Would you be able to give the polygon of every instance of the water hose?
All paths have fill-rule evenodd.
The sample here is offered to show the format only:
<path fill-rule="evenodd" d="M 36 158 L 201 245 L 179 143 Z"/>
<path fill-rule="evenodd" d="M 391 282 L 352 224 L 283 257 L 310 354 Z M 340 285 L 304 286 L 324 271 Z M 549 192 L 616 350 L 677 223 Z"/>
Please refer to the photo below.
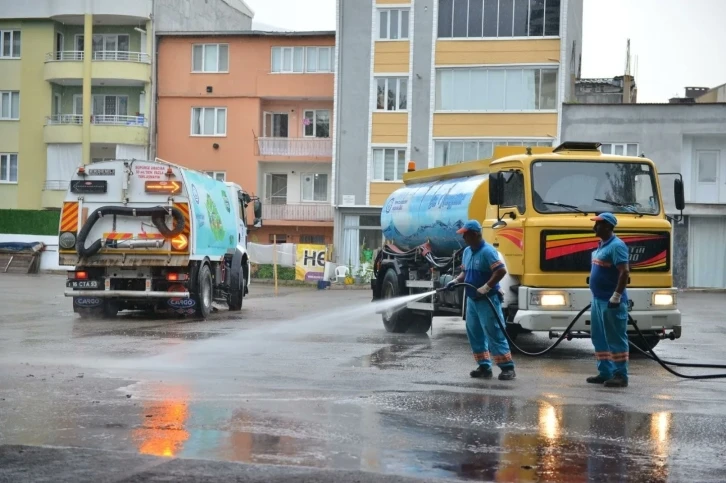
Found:
<path fill-rule="evenodd" d="M 686 363 L 675 362 L 661 359 L 654 351 L 639 328 L 636 321 L 628 313 L 628 324 L 633 326 L 639 336 L 643 341 L 648 350 L 647 352 L 638 347 L 631 341 L 629 341 L 630 346 L 634 348 L 643 355 L 661 365 L 665 370 L 674 375 L 681 378 L 698 380 L 705 379 L 717 379 L 726 378 L 726 374 L 689 375 L 680 373 L 668 366 L 715 369 L 726 369 L 726 365 Z M 571 329 L 577 321 L 591 306 L 590 303 L 580 311 L 564 331 L 558 340 L 545 350 L 535 353 L 526 352 L 516 345 L 507 332 L 505 323 L 502 319 L 488 296 L 483 297 L 487 302 L 499 325 L 510 345 L 520 353 L 526 356 L 535 357 L 541 356 L 548 353 L 556 347 L 564 340 Z M 458 283 L 454 286 L 465 286 L 476 290 L 478 288 L 473 285 L 466 283 Z M 443 291 L 447 288 L 443 288 L 436 291 Z"/>
<path fill-rule="evenodd" d="M 112 206 L 107 206 L 96 209 L 88 218 L 78 235 L 76 246 L 76 251 L 80 257 L 88 257 L 97 253 L 102 248 L 102 240 L 98 239 L 87 248 L 85 246 L 86 239 L 97 220 L 106 215 L 115 215 L 133 217 L 150 217 L 154 225 L 165 238 L 172 238 L 183 232 L 185 225 L 185 220 L 184 215 L 181 210 L 175 207 L 168 208 L 161 206 L 150 208 L 136 208 Z M 171 215 L 173 219 L 173 228 L 169 229 L 166 225 L 165 216 Z"/>

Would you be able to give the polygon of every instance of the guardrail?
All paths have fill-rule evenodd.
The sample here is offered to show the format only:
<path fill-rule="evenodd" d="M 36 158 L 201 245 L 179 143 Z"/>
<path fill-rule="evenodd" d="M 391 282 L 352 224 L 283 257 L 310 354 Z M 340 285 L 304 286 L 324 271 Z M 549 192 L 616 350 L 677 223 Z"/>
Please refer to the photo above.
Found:
<path fill-rule="evenodd" d="M 329 138 L 269 138 L 262 137 L 257 139 L 258 151 L 258 155 L 267 156 L 298 156 L 321 157 L 328 157 L 332 156 L 332 140 Z"/>
<path fill-rule="evenodd" d="M 116 61 L 125 62 L 148 63 L 152 62 L 148 53 L 123 51 L 103 51 L 94 51 L 92 54 L 92 61 Z M 84 58 L 84 51 L 58 51 L 46 53 L 46 62 L 59 61 L 82 61 Z"/>

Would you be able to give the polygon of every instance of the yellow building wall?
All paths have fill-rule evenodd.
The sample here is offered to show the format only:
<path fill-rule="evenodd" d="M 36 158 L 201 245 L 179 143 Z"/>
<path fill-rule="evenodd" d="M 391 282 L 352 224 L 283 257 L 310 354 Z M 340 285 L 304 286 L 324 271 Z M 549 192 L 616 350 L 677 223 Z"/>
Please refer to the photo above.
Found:
<path fill-rule="evenodd" d="M 0 209 L 17 209 L 18 207 L 17 201 L 18 191 L 18 185 L 14 184 L 0 184 Z"/>
<path fill-rule="evenodd" d="M 0 90 L 19 91 L 22 84 L 21 67 L 21 59 L 4 59 L 0 61 Z M 0 121 L 0 152 L 5 152 L 14 153 L 19 152 L 19 143 L 20 121 Z M 0 184 L 0 209 L 12 209 L 17 208 L 17 199 L 18 187 L 14 184 Z M 0 21 L 0 30 L 20 29 L 22 24 L 18 21 Z"/>
<path fill-rule="evenodd" d="M 41 199 L 46 173 L 46 147 L 44 140 L 43 131 L 46 117 L 51 114 L 51 85 L 44 80 L 45 55 L 54 49 L 54 24 L 50 21 L 22 21 L 22 46 L 20 64 L 22 86 L 20 90 L 20 109 L 18 163 L 17 209 L 41 209 Z"/>
<path fill-rule="evenodd" d="M 553 137 L 557 136 L 557 113 L 497 114 L 460 114 L 436 113 L 434 116 L 433 137 Z"/>
<path fill-rule="evenodd" d="M 547 39 L 545 40 L 489 40 L 475 41 L 438 40 L 436 46 L 436 65 L 466 65 L 489 64 L 547 63 L 560 62 L 560 39 Z"/>
<path fill-rule="evenodd" d="M 384 112 L 374 112 L 372 116 L 372 131 L 371 142 L 374 144 L 407 144 L 408 140 L 408 113 Z"/>
<path fill-rule="evenodd" d="M 387 198 L 396 190 L 403 186 L 403 182 L 372 182 L 370 185 L 370 206 L 383 206 Z"/>
<path fill-rule="evenodd" d="M 410 42 L 406 41 L 376 41 L 374 48 L 374 73 L 408 73 L 410 62 Z"/>

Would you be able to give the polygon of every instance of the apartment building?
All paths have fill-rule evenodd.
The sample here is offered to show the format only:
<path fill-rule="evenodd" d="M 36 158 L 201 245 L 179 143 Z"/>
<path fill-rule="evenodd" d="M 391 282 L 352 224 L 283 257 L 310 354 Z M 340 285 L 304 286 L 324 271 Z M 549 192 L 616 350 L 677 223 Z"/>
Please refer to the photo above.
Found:
<path fill-rule="evenodd" d="M 338 263 L 357 263 L 365 249 L 378 247 L 383 242 L 379 223 L 381 208 L 388 195 L 400 186 L 408 161 L 414 161 L 419 169 L 447 165 L 490 157 L 494 145 L 551 145 L 559 140 L 561 104 L 574 96 L 575 77 L 578 70 L 582 40 L 582 0 L 337 0 L 337 42 L 335 92 L 335 131 L 332 198 L 335 209 L 335 241 Z"/>
<path fill-rule="evenodd" d="M 146 159 L 149 153 L 153 116 L 154 58 L 157 30 L 168 32 L 228 28 L 241 29 L 250 28 L 253 12 L 240 0 L 210 0 L 204 4 L 185 0 L 35 0 L 26 2 L 0 0 L 0 208 L 35 209 L 59 209 L 72 173 L 81 165 L 105 159 Z"/>
<path fill-rule="evenodd" d="M 333 212 L 331 203 L 333 106 L 335 32 L 270 32 L 248 31 L 207 35 L 181 35 L 165 37 L 159 42 L 157 156 L 205 172 L 218 179 L 234 182 L 260 197 L 263 203 L 264 227 L 251 232 L 251 239 L 259 243 L 270 243 L 276 236 L 277 242 L 300 243 L 332 243 L 333 227 Z"/>

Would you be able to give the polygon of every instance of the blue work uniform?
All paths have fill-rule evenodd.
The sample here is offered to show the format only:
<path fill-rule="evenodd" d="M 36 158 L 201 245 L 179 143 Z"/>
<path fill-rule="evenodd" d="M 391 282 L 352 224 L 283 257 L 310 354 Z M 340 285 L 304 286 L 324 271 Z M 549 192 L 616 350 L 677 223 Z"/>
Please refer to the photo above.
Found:
<path fill-rule="evenodd" d="M 514 365 L 508 342 L 487 301 L 474 288 L 466 287 L 467 302 L 466 315 L 466 327 L 468 337 L 476 362 L 485 369 L 491 370 L 491 359 L 502 369 L 513 369 Z M 470 246 L 464 250 L 462 268 L 465 273 L 465 283 L 478 287 L 483 286 L 491 277 L 494 271 L 504 267 L 494 247 L 482 241 L 480 246 L 473 251 Z M 487 295 L 495 307 L 499 317 L 503 320 L 502 306 L 499 290 L 499 283 Z"/>
<path fill-rule="evenodd" d="M 594 346 L 598 370 L 601 377 L 608 380 L 615 374 L 620 374 L 627 382 L 628 374 L 629 345 L 627 333 L 628 311 L 628 303 L 627 290 L 623 291 L 620 303 L 617 308 L 608 308 L 609 300 L 615 291 L 619 276 L 618 265 L 629 263 L 629 253 L 626 244 L 614 234 L 609 240 L 599 243 L 598 247 L 592 254 L 592 261 L 590 279 L 590 289 L 592 294 L 591 317 L 591 339 Z"/>

